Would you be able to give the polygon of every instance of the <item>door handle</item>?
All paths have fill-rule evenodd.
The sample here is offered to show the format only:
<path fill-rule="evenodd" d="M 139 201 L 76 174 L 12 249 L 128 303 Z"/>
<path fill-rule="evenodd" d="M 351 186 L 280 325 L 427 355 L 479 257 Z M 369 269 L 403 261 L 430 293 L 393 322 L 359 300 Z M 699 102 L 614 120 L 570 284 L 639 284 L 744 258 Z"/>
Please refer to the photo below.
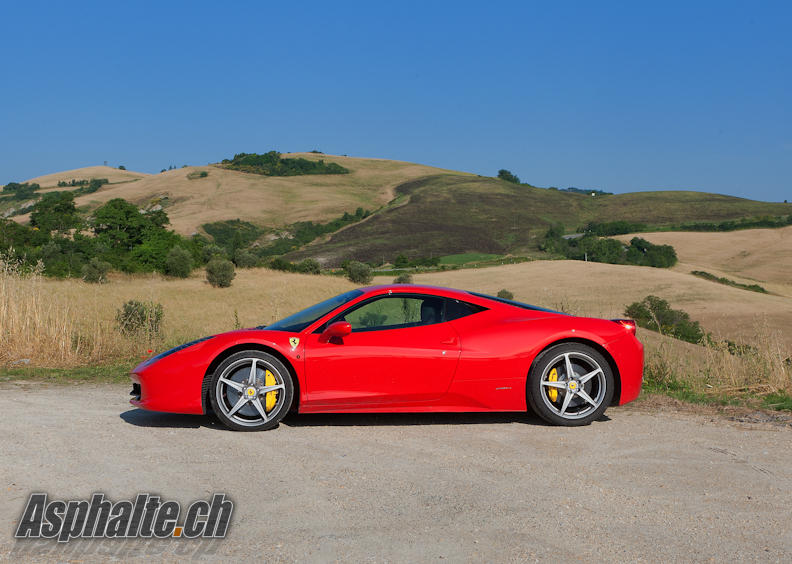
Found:
<path fill-rule="evenodd" d="M 446 339 L 441 341 L 440 343 L 444 345 L 456 345 L 458 341 L 456 337 L 451 337 L 453 338 Z"/>

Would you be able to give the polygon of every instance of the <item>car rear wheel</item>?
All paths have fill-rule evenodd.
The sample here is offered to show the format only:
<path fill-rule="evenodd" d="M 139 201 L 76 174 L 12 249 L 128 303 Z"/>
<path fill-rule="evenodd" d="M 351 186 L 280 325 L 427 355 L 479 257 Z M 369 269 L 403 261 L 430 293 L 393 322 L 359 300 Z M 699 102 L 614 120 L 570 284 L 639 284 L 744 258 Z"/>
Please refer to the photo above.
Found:
<path fill-rule="evenodd" d="M 610 366 L 603 356 L 591 347 L 577 343 L 566 343 L 551 347 L 537 357 L 530 372 L 527 392 L 529 403 L 537 414 L 550 423 L 565 426 L 579 426 L 586 425 L 599 418 L 611 403 L 615 388 L 614 378 Z"/>
<path fill-rule="evenodd" d="M 210 399 L 214 412 L 224 425 L 234 430 L 243 431 L 262 431 L 275 427 L 287 412 L 291 405 L 293 397 L 293 383 L 289 371 L 275 356 L 259 351 L 250 350 L 237 353 L 224 360 L 218 367 L 213 375 L 210 387 Z"/>

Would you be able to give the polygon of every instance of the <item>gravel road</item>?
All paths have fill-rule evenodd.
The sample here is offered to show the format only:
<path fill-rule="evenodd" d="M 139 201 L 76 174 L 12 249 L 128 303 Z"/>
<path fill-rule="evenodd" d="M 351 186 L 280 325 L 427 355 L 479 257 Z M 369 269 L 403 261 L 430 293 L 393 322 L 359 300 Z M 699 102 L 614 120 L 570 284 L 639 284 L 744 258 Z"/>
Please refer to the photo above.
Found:
<path fill-rule="evenodd" d="M 610 409 L 602 420 L 578 429 L 554 428 L 527 414 L 400 415 L 291 415 L 274 431 L 253 434 L 229 432 L 209 417 L 159 414 L 137 410 L 127 403 L 128 386 L 79 384 L 65 385 L 7 382 L 0 385 L 0 531 L 0 561 L 263 562 L 498 562 L 589 563 L 792 562 L 792 429 L 788 421 L 746 414 L 737 420 L 646 403 Z M 236 503 L 227 538 L 222 541 L 74 541 L 58 547 L 53 541 L 15 542 L 12 536 L 31 492 L 46 492 L 51 499 L 78 500 L 100 491 L 113 500 L 134 499 L 139 492 L 156 493 L 183 505 L 222 491 Z"/>

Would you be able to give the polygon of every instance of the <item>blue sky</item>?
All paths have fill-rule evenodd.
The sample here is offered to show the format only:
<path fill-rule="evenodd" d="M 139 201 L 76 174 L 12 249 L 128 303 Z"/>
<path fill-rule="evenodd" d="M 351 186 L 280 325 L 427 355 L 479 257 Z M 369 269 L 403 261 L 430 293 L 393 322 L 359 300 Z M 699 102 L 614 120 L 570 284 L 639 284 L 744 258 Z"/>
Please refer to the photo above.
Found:
<path fill-rule="evenodd" d="M 326 2 L 28 2 L 3 2 L 0 11 L 0 184 L 101 163 L 154 174 L 167 166 L 202 165 L 245 152 L 320 150 L 327 153 L 396 159 L 493 176 L 503 167 L 533 185 L 598 189 L 617 193 L 647 190 L 700 190 L 769 201 L 792 199 L 792 2 Z"/>

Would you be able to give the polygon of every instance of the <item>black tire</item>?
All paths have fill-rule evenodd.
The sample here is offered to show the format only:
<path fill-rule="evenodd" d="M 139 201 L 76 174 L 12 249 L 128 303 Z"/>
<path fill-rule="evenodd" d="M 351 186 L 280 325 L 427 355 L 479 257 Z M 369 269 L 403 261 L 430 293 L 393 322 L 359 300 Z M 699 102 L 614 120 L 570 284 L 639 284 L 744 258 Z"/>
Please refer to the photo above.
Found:
<path fill-rule="evenodd" d="M 551 347 L 540 354 L 534 362 L 529 374 L 527 388 L 527 398 L 534 411 L 549 423 L 562 426 L 580 426 L 587 425 L 601 416 L 610 404 L 614 395 L 615 381 L 609 364 L 601 354 L 590 346 L 578 343 L 565 343 Z M 568 378 L 568 369 L 570 365 L 575 376 Z"/>
<path fill-rule="evenodd" d="M 280 360 L 270 354 L 254 350 L 249 350 L 232 354 L 220 364 L 212 376 L 210 387 L 210 401 L 214 412 L 223 424 L 231 429 L 239 431 L 263 431 L 275 428 L 289 410 L 293 400 L 294 386 L 290 373 Z M 255 366 L 255 375 L 253 383 L 250 378 L 253 366 Z"/>

